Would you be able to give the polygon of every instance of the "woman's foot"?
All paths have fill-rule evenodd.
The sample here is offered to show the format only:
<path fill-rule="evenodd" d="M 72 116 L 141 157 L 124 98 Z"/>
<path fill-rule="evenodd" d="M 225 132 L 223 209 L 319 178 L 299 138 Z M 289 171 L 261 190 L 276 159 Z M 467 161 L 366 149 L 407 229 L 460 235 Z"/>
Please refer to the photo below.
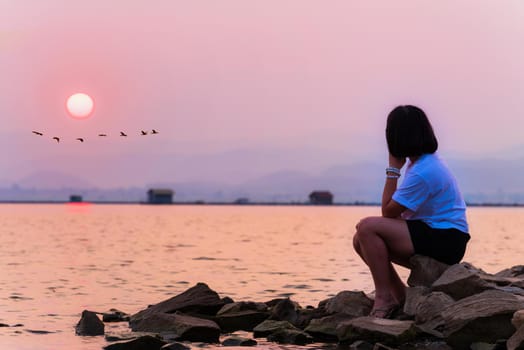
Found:
<path fill-rule="evenodd" d="M 400 305 L 398 304 L 389 304 L 391 305 L 377 307 L 373 307 L 373 308 L 370 313 L 369 316 L 378 318 L 389 319 L 393 318 L 397 313 L 400 309 Z"/>

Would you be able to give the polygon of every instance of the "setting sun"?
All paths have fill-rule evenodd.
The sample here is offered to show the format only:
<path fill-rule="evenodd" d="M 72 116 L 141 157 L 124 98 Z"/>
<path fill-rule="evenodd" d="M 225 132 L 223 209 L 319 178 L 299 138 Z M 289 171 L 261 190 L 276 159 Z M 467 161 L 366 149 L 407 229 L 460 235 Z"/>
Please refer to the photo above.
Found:
<path fill-rule="evenodd" d="M 93 99 L 88 95 L 84 93 L 75 93 L 68 98 L 66 104 L 67 111 L 69 112 L 72 117 L 77 118 L 83 119 L 89 117 L 93 110 L 94 104 Z"/>

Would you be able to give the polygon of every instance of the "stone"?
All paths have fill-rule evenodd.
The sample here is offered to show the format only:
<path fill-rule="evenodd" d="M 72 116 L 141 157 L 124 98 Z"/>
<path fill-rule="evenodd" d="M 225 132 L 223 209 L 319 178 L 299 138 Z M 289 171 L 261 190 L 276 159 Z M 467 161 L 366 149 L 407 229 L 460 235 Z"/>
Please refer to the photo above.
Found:
<path fill-rule="evenodd" d="M 432 292 L 421 298 L 415 313 L 415 323 L 417 328 L 427 333 L 438 337 L 442 337 L 442 334 L 438 330 L 444 322 L 441 312 L 456 301 L 451 298 L 451 297 L 444 293 L 440 292 Z"/>
<path fill-rule="evenodd" d="M 363 340 L 375 343 L 380 342 L 389 345 L 401 344 L 415 339 L 417 332 L 413 325 L 413 321 L 405 321 L 384 319 L 366 316 L 352 319 L 341 323 L 337 328 L 337 335 L 340 342 L 345 343 L 350 343 L 357 340 Z"/>
<path fill-rule="evenodd" d="M 481 279 L 479 275 L 484 272 L 477 269 L 473 266 L 467 263 L 462 263 L 453 265 L 449 268 L 433 283 L 432 288 L 433 291 L 440 291 L 446 293 L 456 300 L 468 297 L 482 292 L 488 289 L 492 289 L 495 286 Z"/>
<path fill-rule="evenodd" d="M 253 329 L 253 335 L 255 338 L 266 337 L 271 334 L 280 330 L 287 329 L 296 330 L 300 330 L 287 321 L 265 320 Z"/>
<path fill-rule="evenodd" d="M 99 319 L 95 312 L 84 310 L 79 321 L 76 326 L 76 334 L 82 336 L 93 336 L 104 335 L 104 330 L 105 326 L 103 322 Z"/>
<path fill-rule="evenodd" d="M 130 318 L 130 315 L 122 311 L 116 309 L 112 309 L 108 312 L 102 314 L 102 321 L 107 323 L 114 322 L 128 322 Z"/>
<path fill-rule="evenodd" d="M 511 321 L 513 325 L 516 329 L 519 329 L 523 324 L 524 326 L 524 310 L 519 310 L 514 313 Z"/>
<path fill-rule="evenodd" d="M 239 330 L 252 331 L 254 327 L 262 322 L 270 316 L 267 305 L 263 303 L 245 302 L 238 302 L 224 305 L 218 312 L 215 319 L 223 332 L 232 332 Z"/>
<path fill-rule="evenodd" d="M 305 329 L 304 331 L 311 335 L 316 340 L 321 341 L 332 342 L 338 340 L 337 333 L 337 326 L 341 323 L 348 320 L 352 319 L 354 317 L 348 315 L 340 314 L 336 314 L 334 315 L 328 316 L 318 319 L 313 319 Z"/>
<path fill-rule="evenodd" d="M 524 349 L 524 326 L 520 326 L 517 330 L 507 341 L 506 346 L 508 350 L 515 350 L 519 349 L 520 350 Z"/>
<path fill-rule="evenodd" d="M 304 345 L 309 344 L 313 342 L 313 338 L 308 334 L 300 330 L 288 329 L 281 329 L 267 336 L 268 341 L 276 342 L 281 344 L 285 344 Z"/>
<path fill-rule="evenodd" d="M 176 340 L 182 340 L 210 343 L 218 343 L 220 334 L 220 328 L 216 323 L 210 320 L 198 318 L 178 313 L 174 314 L 156 313 L 142 318 L 138 321 L 130 323 L 131 329 L 134 331 L 153 332 L 157 333 L 166 332 L 172 332 L 176 334 Z"/>
<path fill-rule="evenodd" d="M 325 310 L 327 316 L 328 315 L 339 313 L 353 317 L 361 317 L 369 314 L 373 305 L 373 300 L 366 296 L 366 294 L 360 291 L 359 292 L 351 291 L 341 291 L 334 297 L 321 301 L 318 308 Z"/>
<path fill-rule="evenodd" d="M 426 295 L 429 294 L 430 290 L 428 287 L 420 286 L 415 287 L 408 287 L 406 290 L 406 299 L 404 304 L 403 311 L 406 315 L 413 316 L 416 314 L 417 308 Z"/>
<path fill-rule="evenodd" d="M 179 342 L 173 342 L 163 345 L 161 348 L 161 350 L 190 350 L 191 348 L 191 347 Z"/>
<path fill-rule="evenodd" d="M 373 349 L 374 350 L 398 350 L 398 349 L 390 347 L 380 343 L 375 343 Z"/>
<path fill-rule="evenodd" d="M 447 343 L 455 349 L 468 349 L 472 343 L 477 342 L 495 343 L 500 339 L 507 339 L 515 332 L 515 328 L 511 323 L 511 318 L 516 311 L 524 308 L 524 298 L 496 290 L 488 290 L 478 294 L 462 299 L 452 304 L 440 313 L 444 321 L 439 330 L 445 338 Z"/>
<path fill-rule="evenodd" d="M 414 342 L 407 343 L 399 346 L 399 350 L 453 350 L 445 341 L 436 339 L 424 338 L 419 340 L 415 340 Z"/>
<path fill-rule="evenodd" d="M 156 337 L 147 335 L 125 342 L 114 343 L 104 347 L 103 349 L 108 350 L 158 350 L 162 348 L 162 346 L 167 343 L 162 340 Z"/>
<path fill-rule="evenodd" d="M 517 265 L 507 269 L 505 269 L 495 274 L 495 276 L 500 277 L 520 277 L 518 276 L 524 277 L 524 265 Z"/>
<path fill-rule="evenodd" d="M 296 325 L 298 318 L 298 313 L 297 311 L 299 308 L 298 304 L 292 301 L 288 298 L 280 300 L 274 304 L 271 308 L 269 319 L 273 320 L 286 321 L 290 322 L 290 323 Z"/>
<path fill-rule="evenodd" d="M 258 344 L 256 340 L 248 338 L 237 336 L 232 336 L 227 338 L 222 342 L 223 347 L 224 346 L 255 346 Z"/>
<path fill-rule="evenodd" d="M 349 347 L 350 350 L 373 350 L 374 345 L 368 342 L 359 340 L 352 343 Z"/>
<path fill-rule="evenodd" d="M 495 344 L 480 342 L 474 342 L 476 343 L 472 343 L 470 347 L 471 350 L 498 350 L 506 349 L 504 345 L 502 348 L 503 349 L 501 349 L 500 344 L 495 343 Z"/>
<path fill-rule="evenodd" d="M 301 329 L 303 329 L 307 327 L 313 319 L 315 319 L 322 318 L 327 316 L 325 310 L 317 308 L 314 308 L 310 307 L 312 308 L 300 309 L 298 311 L 298 317 L 295 326 Z"/>
<path fill-rule="evenodd" d="M 216 292 L 212 290 L 204 283 L 197 283 L 197 284 L 184 292 L 171 298 L 149 307 L 131 316 L 130 323 L 139 322 L 142 318 L 159 313 L 174 313 L 178 311 L 188 314 L 192 314 L 215 315 L 225 304 Z"/>
<path fill-rule="evenodd" d="M 409 277 L 407 282 L 409 286 L 414 287 L 422 286 L 423 287 L 430 287 L 442 274 L 446 270 L 451 266 L 426 256 L 420 255 L 415 255 L 410 258 L 411 269 Z"/>

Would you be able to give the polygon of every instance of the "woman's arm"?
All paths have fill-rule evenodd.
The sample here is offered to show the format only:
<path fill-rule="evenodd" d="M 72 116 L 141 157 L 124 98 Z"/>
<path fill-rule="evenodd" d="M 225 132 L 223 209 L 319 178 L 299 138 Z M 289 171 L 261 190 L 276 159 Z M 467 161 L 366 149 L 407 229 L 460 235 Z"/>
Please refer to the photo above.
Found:
<path fill-rule="evenodd" d="M 382 198 L 382 216 L 390 218 L 396 218 L 400 216 L 402 212 L 407 209 L 392 199 L 392 197 L 397 188 L 398 178 L 394 176 L 394 173 L 388 173 L 385 183 Z M 406 158 L 395 158 L 390 153 L 389 157 L 389 161 L 390 167 L 396 168 L 400 170 L 406 162 Z"/>

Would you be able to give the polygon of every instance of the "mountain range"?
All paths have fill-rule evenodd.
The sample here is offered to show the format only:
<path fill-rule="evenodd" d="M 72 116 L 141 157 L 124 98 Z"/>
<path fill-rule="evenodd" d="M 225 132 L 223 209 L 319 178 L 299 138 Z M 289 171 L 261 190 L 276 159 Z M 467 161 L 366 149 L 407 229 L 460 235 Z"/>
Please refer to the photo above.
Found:
<path fill-rule="evenodd" d="M 306 167 L 308 154 L 303 152 L 286 154 L 266 152 L 256 153 L 238 151 L 200 157 L 176 156 L 169 157 L 170 162 L 162 168 L 159 164 L 164 164 L 166 157 L 135 157 L 135 161 L 143 165 L 135 168 L 131 167 L 124 169 L 131 178 L 137 175 L 137 170 L 151 172 L 150 180 L 142 183 L 127 185 L 104 187 L 94 185 L 87 179 L 73 172 L 57 171 L 37 171 L 16 181 L 0 181 L 0 200 L 67 200 L 72 193 L 82 194 L 86 200 L 99 201 L 145 201 L 147 188 L 166 187 L 175 190 L 175 201 L 232 201 L 241 197 L 256 202 L 306 202 L 312 190 L 327 190 L 333 193 L 337 203 L 353 203 L 357 202 L 376 203 L 380 201 L 384 176 L 384 164 L 380 162 L 361 161 L 330 165 L 337 157 L 330 159 L 315 158 L 314 166 Z M 524 203 L 524 182 L 521 177 L 524 172 L 524 158 L 512 159 L 466 159 L 449 159 L 448 164 L 456 176 L 466 200 L 472 203 Z M 102 163 L 111 164 L 106 158 Z"/>

